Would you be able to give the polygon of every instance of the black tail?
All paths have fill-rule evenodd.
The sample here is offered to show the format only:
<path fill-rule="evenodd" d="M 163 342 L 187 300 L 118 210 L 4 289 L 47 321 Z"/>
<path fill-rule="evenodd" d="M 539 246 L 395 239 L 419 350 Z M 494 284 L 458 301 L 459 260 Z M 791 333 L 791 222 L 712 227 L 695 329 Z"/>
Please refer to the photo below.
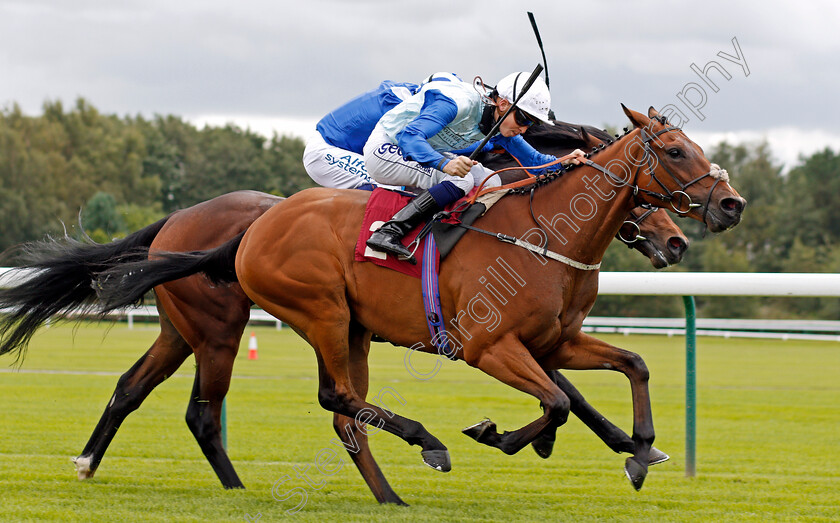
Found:
<path fill-rule="evenodd" d="M 132 261 L 112 267 L 100 273 L 95 285 L 99 300 L 98 306 L 101 313 L 105 313 L 132 305 L 140 301 L 146 292 L 158 285 L 199 273 L 204 273 L 214 283 L 237 282 L 234 265 L 237 250 L 246 231 L 244 231 L 234 238 L 214 249 L 184 253 L 162 252 L 154 252 L 155 259 L 146 259 L 139 261 Z"/>
<path fill-rule="evenodd" d="M 98 273 L 126 260 L 145 258 L 148 248 L 169 217 L 167 217 L 134 233 L 123 239 L 105 244 L 76 240 L 66 236 L 60 240 L 51 239 L 22 245 L 15 250 L 16 255 L 14 260 L 19 266 L 10 271 L 24 280 L 12 287 L 0 289 L 0 309 L 4 314 L 0 315 L 0 355 L 12 352 L 17 354 L 16 362 L 21 358 L 34 332 L 51 317 L 69 309 L 84 310 L 92 308 L 96 295 L 92 285 Z"/>

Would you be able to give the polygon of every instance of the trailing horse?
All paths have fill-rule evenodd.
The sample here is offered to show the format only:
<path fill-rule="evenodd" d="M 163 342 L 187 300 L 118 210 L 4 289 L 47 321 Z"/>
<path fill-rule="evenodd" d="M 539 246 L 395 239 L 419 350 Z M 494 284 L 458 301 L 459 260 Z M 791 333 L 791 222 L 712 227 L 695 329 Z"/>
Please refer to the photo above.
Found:
<path fill-rule="evenodd" d="M 625 471 L 635 488 L 642 488 L 654 436 L 647 388 L 648 372 L 640 357 L 584 335 L 579 329 L 597 294 L 597 264 L 631 208 L 640 204 L 669 205 L 676 211 L 703 222 L 715 233 L 738 224 L 745 202 L 681 130 L 670 126 L 651 108 L 648 116 L 624 109 L 635 129 L 597 153 L 577 172 L 542 177 L 528 198 L 512 195 L 502 198 L 477 224 L 483 229 L 515 236 L 548 251 L 562 251 L 562 258 L 576 260 L 575 266 L 558 263 L 534 253 L 496 242 L 493 236 L 467 233 L 442 266 L 440 278 L 443 310 L 450 321 L 449 341 L 455 346 L 451 355 L 540 400 L 544 415 L 519 430 L 498 435 L 492 422 L 483 422 L 465 431 L 479 441 L 514 454 L 544 432 L 563 424 L 569 411 L 569 397 L 545 374 L 547 370 L 607 368 L 620 371 L 630 378 L 634 412 L 634 455 L 626 460 Z M 367 421 L 422 447 L 423 462 L 441 471 L 450 469 L 447 448 L 419 424 L 370 404 L 351 376 L 366 372 L 370 337 L 374 333 L 398 345 L 418 347 L 427 352 L 437 352 L 426 327 L 419 291 L 404 275 L 352 259 L 367 194 L 315 188 L 293 196 L 269 210 L 239 237 L 210 252 L 186 254 L 155 253 L 155 259 L 125 264 L 103 274 L 101 295 L 111 309 L 133 303 L 150 287 L 202 271 L 218 281 L 228 278 L 234 251 L 237 280 L 249 298 L 302 335 L 315 349 L 319 367 L 319 401 L 324 408 L 351 419 L 363 412 Z M 509 268 L 514 292 L 505 299 L 504 315 L 490 325 L 474 308 L 482 291 L 481 272 L 500 260 Z"/>
<path fill-rule="evenodd" d="M 156 289 L 161 333 L 149 349 L 119 380 L 111 400 L 79 457 L 74 460 L 80 480 L 93 476 L 106 450 L 126 416 L 138 408 L 152 390 L 174 372 L 190 354 L 196 354 L 196 376 L 185 419 L 200 447 L 224 486 L 230 488 L 243 486 L 221 444 L 220 417 L 222 401 L 228 389 L 234 359 L 239 347 L 239 340 L 249 317 L 250 302 L 238 285 L 210 286 L 202 276 L 176 281 Z M 101 245 L 66 238 L 25 245 L 19 258 L 20 270 L 28 275 L 25 282 L 15 287 L 0 289 L 0 308 L 10 312 L 0 317 L 0 354 L 12 352 L 21 357 L 31 336 L 48 319 L 70 309 L 95 309 L 96 296 L 93 283 L 101 270 L 132 260 L 148 258 L 148 248 L 171 250 L 195 250 L 211 248 L 241 233 L 258 217 L 284 198 L 254 191 L 238 191 L 177 212 L 120 240 Z"/>

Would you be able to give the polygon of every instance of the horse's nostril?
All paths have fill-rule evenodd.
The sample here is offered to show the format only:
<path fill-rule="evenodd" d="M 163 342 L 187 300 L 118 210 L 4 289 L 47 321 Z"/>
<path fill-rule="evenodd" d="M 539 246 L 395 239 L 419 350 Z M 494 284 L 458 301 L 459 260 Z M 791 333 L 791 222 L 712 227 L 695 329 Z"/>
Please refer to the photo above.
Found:
<path fill-rule="evenodd" d="M 668 243 L 669 249 L 674 253 L 680 255 L 684 253 L 687 248 L 687 244 L 685 240 L 679 237 L 676 236 L 669 238 Z"/>
<path fill-rule="evenodd" d="M 734 198 L 724 198 L 721 202 L 721 208 L 726 212 L 732 214 L 740 214 L 744 207 L 744 202 L 742 199 Z"/>

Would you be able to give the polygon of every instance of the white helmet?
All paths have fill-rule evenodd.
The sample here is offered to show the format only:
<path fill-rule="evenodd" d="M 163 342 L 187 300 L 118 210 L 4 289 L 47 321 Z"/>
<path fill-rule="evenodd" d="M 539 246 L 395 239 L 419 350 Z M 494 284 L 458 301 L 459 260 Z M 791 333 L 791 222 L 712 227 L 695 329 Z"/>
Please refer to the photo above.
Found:
<path fill-rule="evenodd" d="M 517 107 L 529 115 L 549 125 L 553 125 L 548 116 L 551 104 L 551 97 L 548 88 L 542 78 L 538 76 L 530 88 L 517 103 Z M 511 102 L 520 94 L 523 85 L 531 75 L 527 72 L 517 72 L 506 76 L 498 82 L 496 89 L 500 96 Z"/>

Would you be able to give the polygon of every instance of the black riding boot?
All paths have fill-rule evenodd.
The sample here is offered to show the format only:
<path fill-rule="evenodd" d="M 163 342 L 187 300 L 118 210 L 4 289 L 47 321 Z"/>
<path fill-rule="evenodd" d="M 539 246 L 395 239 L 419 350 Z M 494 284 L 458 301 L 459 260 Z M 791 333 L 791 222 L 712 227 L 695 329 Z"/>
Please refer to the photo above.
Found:
<path fill-rule="evenodd" d="M 366 244 L 371 248 L 407 258 L 411 257 L 412 253 L 399 241 L 416 226 L 430 217 L 440 209 L 432 196 L 428 191 L 424 191 L 395 214 L 389 221 L 384 224 L 367 240 Z"/>

